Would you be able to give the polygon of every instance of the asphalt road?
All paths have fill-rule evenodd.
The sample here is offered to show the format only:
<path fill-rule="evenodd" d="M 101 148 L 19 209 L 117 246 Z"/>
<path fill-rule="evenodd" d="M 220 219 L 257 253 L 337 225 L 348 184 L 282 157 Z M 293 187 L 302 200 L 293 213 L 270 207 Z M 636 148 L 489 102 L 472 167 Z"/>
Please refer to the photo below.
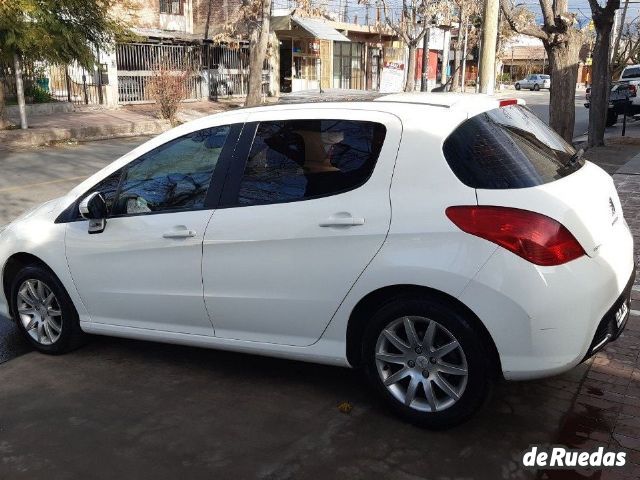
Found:
<path fill-rule="evenodd" d="M 95 336 L 85 347 L 64 356 L 48 356 L 33 352 L 5 361 L 27 350 L 9 320 L 0 319 L 0 358 L 1 368 L 0 417 L 0 478 L 92 478 L 109 480 L 113 478 L 260 478 L 264 479 L 385 478 L 404 480 L 412 478 L 484 478 L 535 479 L 536 473 L 520 469 L 521 453 L 531 444 L 557 444 L 559 428 L 573 401 L 575 386 L 581 383 L 587 367 L 583 364 L 559 377 L 543 381 L 499 383 L 481 412 L 466 424 L 446 432 L 428 432 L 397 420 L 372 397 L 358 371 L 233 353 Z M 141 138 L 95 142 L 0 154 L 0 224 L 10 220 L 29 207 L 62 194 L 89 175 L 145 140 Z M 336 406 L 346 400 L 353 408 L 350 414 L 341 413 Z M 543 103 L 545 93 L 531 95 Z"/>
<path fill-rule="evenodd" d="M 549 115 L 548 116 L 549 102 L 549 91 L 544 90 L 538 91 L 534 91 L 522 90 L 518 91 L 514 90 L 506 90 L 498 94 L 502 97 L 521 98 L 525 100 L 527 105 L 539 118 L 548 123 Z M 575 93 L 575 117 L 574 138 L 584 136 L 587 132 L 588 128 L 589 110 L 584 107 L 585 95 L 584 89 Z"/>
<path fill-rule="evenodd" d="M 86 178 L 147 139 L 145 136 L 136 138 L 116 139 L 78 144 L 66 144 L 14 152 L 0 151 L 0 224 L 6 224 L 28 209 L 45 201 L 64 194 Z M 0 364 L 28 350 L 28 346 L 19 335 L 13 323 L 0 316 Z"/>

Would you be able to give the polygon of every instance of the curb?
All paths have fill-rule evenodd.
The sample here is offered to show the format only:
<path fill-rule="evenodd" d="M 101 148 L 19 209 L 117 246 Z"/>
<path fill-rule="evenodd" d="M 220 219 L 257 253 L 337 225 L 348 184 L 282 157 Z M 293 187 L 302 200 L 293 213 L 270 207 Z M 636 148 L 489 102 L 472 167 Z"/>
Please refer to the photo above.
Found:
<path fill-rule="evenodd" d="M 0 150 L 7 149 L 42 146 L 57 142 L 68 141 L 86 141 L 135 136 L 156 135 L 172 128 L 167 120 L 149 120 L 135 123 L 125 122 L 121 124 L 67 128 L 37 128 L 25 130 L 18 130 L 0 131 Z"/>

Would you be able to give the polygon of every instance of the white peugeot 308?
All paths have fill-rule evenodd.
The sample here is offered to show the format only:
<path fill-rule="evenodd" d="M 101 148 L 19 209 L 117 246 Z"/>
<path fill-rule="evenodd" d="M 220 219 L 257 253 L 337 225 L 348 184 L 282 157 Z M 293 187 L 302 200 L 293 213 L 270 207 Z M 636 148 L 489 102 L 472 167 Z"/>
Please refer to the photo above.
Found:
<path fill-rule="evenodd" d="M 343 366 L 364 367 L 375 391 L 398 413 L 418 424 L 437 429 L 459 423 L 479 409 L 493 378 L 530 379 L 567 371 L 617 337 L 625 326 L 634 274 L 633 243 L 612 178 L 588 162 L 518 101 L 456 94 L 397 94 L 366 102 L 283 105 L 223 113 L 179 126 L 131 151 L 60 198 L 40 206 L 0 230 L 0 313 L 13 318 L 30 343 L 40 352 L 58 354 L 76 348 L 89 333 L 233 350 Z"/>

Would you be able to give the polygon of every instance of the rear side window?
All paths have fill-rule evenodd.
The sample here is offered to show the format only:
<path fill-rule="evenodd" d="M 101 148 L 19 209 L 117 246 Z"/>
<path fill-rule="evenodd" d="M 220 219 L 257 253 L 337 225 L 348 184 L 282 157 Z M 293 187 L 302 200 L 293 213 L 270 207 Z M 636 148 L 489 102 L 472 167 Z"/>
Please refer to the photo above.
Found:
<path fill-rule="evenodd" d="M 237 204 L 243 206 L 296 201 L 332 195 L 354 189 L 365 183 L 372 173 L 379 155 L 387 130 L 382 124 L 366 121 L 338 120 L 289 120 L 281 121 L 263 122 L 259 124 L 241 182 Z"/>
<path fill-rule="evenodd" d="M 574 160 L 575 150 L 549 127 L 523 106 L 513 105 L 495 109 L 475 116 L 462 123 L 444 142 L 443 151 L 448 164 L 459 179 L 468 186 L 481 189 L 504 189 L 533 187 L 560 179 L 578 170 L 584 163 L 582 159 Z"/>
<path fill-rule="evenodd" d="M 640 67 L 633 67 L 629 68 L 625 68 L 623 72 L 622 77 L 623 79 L 636 78 L 640 77 Z"/>

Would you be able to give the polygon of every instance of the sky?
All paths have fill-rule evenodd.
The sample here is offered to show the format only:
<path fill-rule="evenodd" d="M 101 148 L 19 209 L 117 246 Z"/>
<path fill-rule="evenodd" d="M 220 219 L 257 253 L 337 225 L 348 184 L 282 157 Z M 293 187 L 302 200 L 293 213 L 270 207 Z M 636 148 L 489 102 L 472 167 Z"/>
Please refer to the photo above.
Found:
<path fill-rule="evenodd" d="M 362 5 L 358 5 L 357 0 L 313 0 L 319 4 L 324 4 L 329 11 L 337 12 L 340 8 L 344 9 L 345 2 L 348 6 L 348 21 L 354 21 L 354 16 L 357 15 L 359 23 L 363 24 L 366 14 L 365 9 Z M 571 13 L 575 13 L 581 26 L 585 25 L 590 21 L 591 15 L 588 0 L 569 0 L 569 9 Z M 634 19 L 640 15 L 640 0 L 631 0 L 628 7 L 627 18 L 625 23 Z M 525 5 L 536 14 L 541 22 L 540 7 L 538 0 L 516 0 L 516 3 Z M 295 0 L 274 0 L 274 8 L 287 8 L 295 5 Z M 373 8 L 370 9 L 370 23 L 375 22 L 375 12 Z M 390 0 L 390 4 L 401 5 L 401 0 Z M 599 0 L 601 4 L 605 4 L 605 0 Z M 621 8 L 624 4 L 624 0 L 621 0 Z M 371 1 L 375 4 L 375 0 Z"/>

